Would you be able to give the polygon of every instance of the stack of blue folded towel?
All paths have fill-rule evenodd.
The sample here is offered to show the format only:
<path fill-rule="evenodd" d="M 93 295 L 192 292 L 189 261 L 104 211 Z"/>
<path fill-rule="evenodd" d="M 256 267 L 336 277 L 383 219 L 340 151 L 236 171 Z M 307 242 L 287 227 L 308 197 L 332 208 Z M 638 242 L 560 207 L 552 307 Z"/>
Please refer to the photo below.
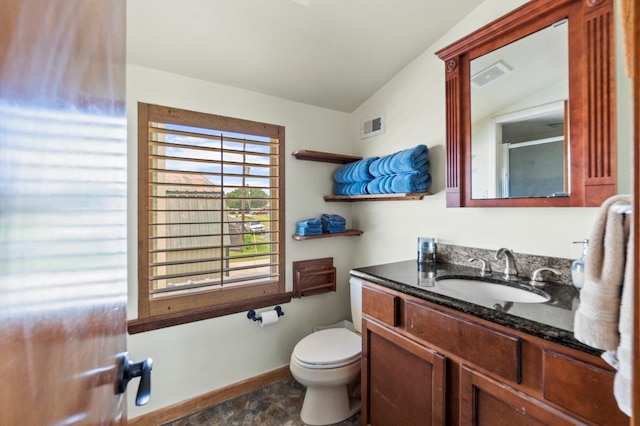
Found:
<path fill-rule="evenodd" d="M 346 164 L 338 169 L 334 175 L 334 194 L 339 195 L 359 195 L 366 194 L 366 186 L 374 177 L 369 171 L 369 165 L 379 157 L 373 157 Z"/>
<path fill-rule="evenodd" d="M 303 236 L 308 236 L 319 235 L 325 233 L 342 233 L 346 231 L 346 220 L 342 217 L 336 214 L 322 214 L 321 219 L 313 218 L 297 222 L 296 227 L 296 235 Z"/>
<path fill-rule="evenodd" d="M 316 218 L 309 219 L 297 222 L 296 229 L 296 234 L 302 236 L 320 235 L 323 232 L 321 220 Z"/>
<path fill-rule="evenodd" d="M 342 233 L 346 231 L 346 220 L 342 217 L 336 214 L 323 214 L 321 218 L 322 230 L 323 233 Z"/>
<path fill-rule="evenodd" d="M 353 195 L 399 193 L 416 193 L 425 192 L 432 182 L 429 172 L 430 163 L 428 159 L 429 150 L 426 145 L 421 145 L 382 157 L 372 157 L 348 164 L 338 169 L 334 175 L 334 194 L 339 195 Z"/>
<path fill-rule="evenodd" d="M 371 194 L 400 193 L 416 193 L 425 192 L 430 185 L 431 179 L 429 172 L 430 163 L 427 157 L 429 151 L 426 145 L 419 145 L 414 148 L 401 151 L 378 159 L 372 162 L 369 168 L 370 173 L 374 176 L 373 180 L 367 184 L 367 191 Z"/>

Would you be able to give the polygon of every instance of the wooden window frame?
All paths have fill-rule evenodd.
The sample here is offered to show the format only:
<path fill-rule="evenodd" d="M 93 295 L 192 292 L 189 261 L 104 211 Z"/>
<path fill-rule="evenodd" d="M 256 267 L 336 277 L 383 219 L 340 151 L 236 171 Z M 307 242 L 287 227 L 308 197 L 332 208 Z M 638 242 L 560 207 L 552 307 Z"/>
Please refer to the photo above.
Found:
<path fill-rule="evenodd" d="M 128 322 L 128 332 L 132 334 L 221 316 L 248 310 L 290 302 L 293 292 L 285 292 L 285 203 L 284 154 L 285 130 L 283 126 L 274 125 L 138 102 L 138 318 Z M 151 294 L 150 271 L 152 267 L 150 248 L 150 208 L 151 168 L 149 147 L 151 143 L 149 138 L 151 122 L 267 137 L 277 140 L 277 176 L 273 178 L 276 182 L 275 195 L 277 222 L 277 228 L 270 236 L 277 244 L 277 277 L 267 282 L 254 285 L 224 288 L 224 285 L 214 290 L 193 291 L 154 299 Z"/>

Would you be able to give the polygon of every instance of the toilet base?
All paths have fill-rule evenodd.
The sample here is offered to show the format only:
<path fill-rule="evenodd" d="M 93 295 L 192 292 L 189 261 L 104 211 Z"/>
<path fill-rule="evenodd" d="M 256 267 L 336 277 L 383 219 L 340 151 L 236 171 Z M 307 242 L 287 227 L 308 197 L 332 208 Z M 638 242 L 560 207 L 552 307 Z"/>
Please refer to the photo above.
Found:
<path fill-rule="evenodd" d="M 361 400 L 356 398 L 350 398 L 347 385 L 342 386 L 315 386 L 307 387 L 306 393 L 300 415 L 302 421 L 308 425 L 327 425 L 337 423 L 350 417 L 360 411 L 361 405 Z"/>

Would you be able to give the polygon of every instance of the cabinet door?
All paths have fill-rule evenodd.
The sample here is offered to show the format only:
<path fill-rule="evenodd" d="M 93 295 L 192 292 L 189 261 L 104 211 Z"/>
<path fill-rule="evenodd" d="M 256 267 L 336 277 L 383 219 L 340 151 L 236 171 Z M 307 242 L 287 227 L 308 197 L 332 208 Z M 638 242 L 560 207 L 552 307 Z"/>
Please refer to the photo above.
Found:
<path fill-rule="evenodd" d="M 363 378 L 363 407 L 362 412 L 364 423 L 374 426 L 397 425 L 443 425 L 445 409 L 445 358 L 435 352 L 412 341 L 387 328 L 364 319 Z"/>
<path fill-rule="evenodd" d="M 550 425 L 559 426 L 584 424 L 545 404 L 540 401 L 505 384 L 490 378 L 462 364 L 460 374 L 460 425 L 497 426 L 509 426 Z"/>
<path fill-rule="evenodd" d="M 612 426 L 629 424 L 629 418 L 619 410 L 613 393 L 614 383 L 614 372 L 593 364 L 581 361 L 570 356 L 546 349 L 543 354 L 543 395 L 544 399 L 583 417 L 593 424 Z M 603 364 L 602 360 L 596 359 Z"/>

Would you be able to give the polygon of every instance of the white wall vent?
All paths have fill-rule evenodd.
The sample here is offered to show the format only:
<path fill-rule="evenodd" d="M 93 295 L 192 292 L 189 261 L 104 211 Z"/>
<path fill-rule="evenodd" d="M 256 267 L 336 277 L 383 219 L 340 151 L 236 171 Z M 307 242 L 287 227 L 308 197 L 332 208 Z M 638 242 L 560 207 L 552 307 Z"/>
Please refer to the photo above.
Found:
<path fill-rule="evenodd" d="M 481 88 L 485 86 L 499 78 L 505 75 L 511 71 L 511 69 L 501 62 L 499 61 L 494 64 L 475 74 L 471 78 L 471 84 L 476 88 Z"/>
<path fill-rule="evenodd" d="M 385 113 L 380 113 L 373 116 L 363 120 L 361 127 L 361 139 L 363 139 L 378 135 L 384 133 L 385 129 Z"/>

